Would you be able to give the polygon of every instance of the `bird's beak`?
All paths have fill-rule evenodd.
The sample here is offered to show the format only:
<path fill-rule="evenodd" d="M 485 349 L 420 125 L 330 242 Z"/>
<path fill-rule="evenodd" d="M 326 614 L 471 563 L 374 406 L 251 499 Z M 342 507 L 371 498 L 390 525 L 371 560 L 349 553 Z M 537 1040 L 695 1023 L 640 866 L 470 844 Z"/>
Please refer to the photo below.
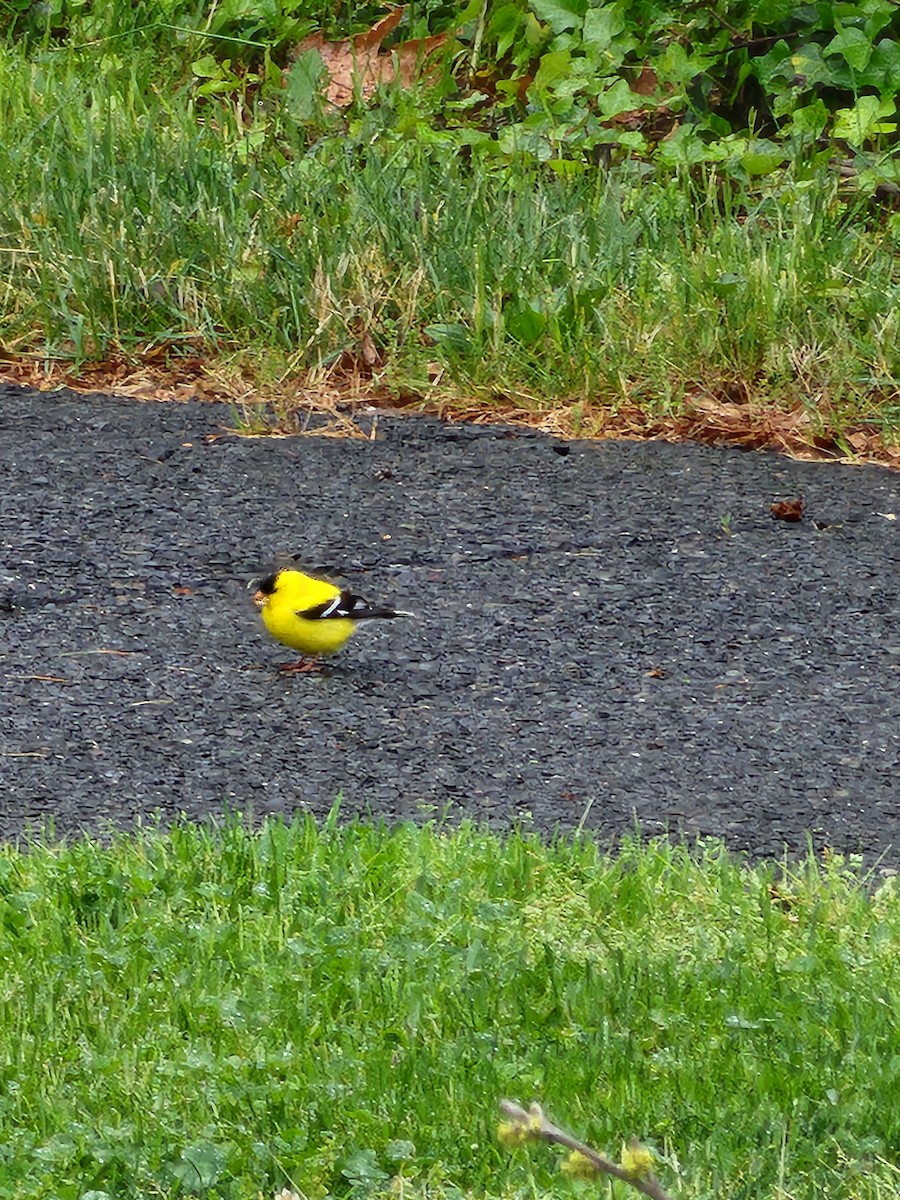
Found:
<path fill-rule="evenodd" d="M 269 597 L 261 590 L 257 590 L 254 594 L 252 598 L 254 605 L 260 610 L 265 607 Z"/>

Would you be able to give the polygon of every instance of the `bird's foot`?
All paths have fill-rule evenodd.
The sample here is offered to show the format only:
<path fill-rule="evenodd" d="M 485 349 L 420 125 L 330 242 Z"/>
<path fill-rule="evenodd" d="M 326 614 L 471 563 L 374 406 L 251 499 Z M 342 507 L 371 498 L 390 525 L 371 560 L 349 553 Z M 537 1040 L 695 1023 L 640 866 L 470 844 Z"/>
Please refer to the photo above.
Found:
<path fill-rule="evenodd" d="M 295 662 L 289 663 L 278 664 L 276 668 L 280 674 L 290 675 L 304 673 L 324 673 L 326 670 L 325 666 L 319 660 L 312 658 L 301 658 Z"/>

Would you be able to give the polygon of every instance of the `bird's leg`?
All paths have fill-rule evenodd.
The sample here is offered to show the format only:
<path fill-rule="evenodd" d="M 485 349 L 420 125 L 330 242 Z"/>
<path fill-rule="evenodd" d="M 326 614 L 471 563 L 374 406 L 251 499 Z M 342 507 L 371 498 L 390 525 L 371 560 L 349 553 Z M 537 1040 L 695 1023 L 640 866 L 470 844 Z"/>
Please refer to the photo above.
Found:
<path fill-rule="evenodd" d="M 290 663 L 278 664 L 276 669 L 282 674 L 321 673 L 325 670 L 324 666 L 317 658 L 301 658 L 295 662 Z"/>

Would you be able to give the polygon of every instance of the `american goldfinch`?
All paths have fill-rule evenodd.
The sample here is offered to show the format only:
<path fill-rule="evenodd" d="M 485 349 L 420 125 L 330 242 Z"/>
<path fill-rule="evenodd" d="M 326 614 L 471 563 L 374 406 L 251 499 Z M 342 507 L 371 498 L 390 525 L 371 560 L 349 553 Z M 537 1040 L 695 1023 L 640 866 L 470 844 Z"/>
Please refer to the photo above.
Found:
<path fill-rule="evenodd" d="M 414 615 L 386 607 L 372 607 L 356 595 L 326 580 L 307 575 L 297 570 L 284 568 L 258 581 L 253 599 L 270 634 L 277 640 L 301 653 L 304 657 L 295 664 L 289 664 L 280 669 L 295 671 L 312 671 L 318 669 L 315 659 L 336 652 L 354 632 L 358 621 L 377 618 L 389 619 Z"/>

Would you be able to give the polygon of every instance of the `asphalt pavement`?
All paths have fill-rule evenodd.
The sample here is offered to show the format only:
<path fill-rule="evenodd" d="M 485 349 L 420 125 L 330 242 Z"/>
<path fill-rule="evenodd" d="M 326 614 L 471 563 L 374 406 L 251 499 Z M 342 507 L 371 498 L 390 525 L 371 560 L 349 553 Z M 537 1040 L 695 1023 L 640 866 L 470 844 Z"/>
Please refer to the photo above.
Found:
<path fill-rule="evenodd" d="M 610 841 L 638 826 L 646 835 L 713 836 L 754 857 L 805 854 L 809 844 L 900 867 L 900 475 L 885 468 L 796 462 L 770 454 L 649 442 L 564 442 L 527 431 L 381 414 L 371 439 L 238 437 L 228 407 L 204 403 L 149 403 L 0 386 L 0 837 L 64 835 L 177 817 L 328 811 L 339 797 L 342 813 L 453 821 L 463 816 L 501 828 L 521 821 L 547 833 L 581 826 Z M 275 667 L 292 656 L 267 638 L 246 587 L 288 553 L 337 576 L 368 599 L 414 610 L 418 618 L 363 629 L 322 676 L 282 676 Z M 803 495 L 806 515 L 797 524 L 772 519 L 770 505 Z"/>

